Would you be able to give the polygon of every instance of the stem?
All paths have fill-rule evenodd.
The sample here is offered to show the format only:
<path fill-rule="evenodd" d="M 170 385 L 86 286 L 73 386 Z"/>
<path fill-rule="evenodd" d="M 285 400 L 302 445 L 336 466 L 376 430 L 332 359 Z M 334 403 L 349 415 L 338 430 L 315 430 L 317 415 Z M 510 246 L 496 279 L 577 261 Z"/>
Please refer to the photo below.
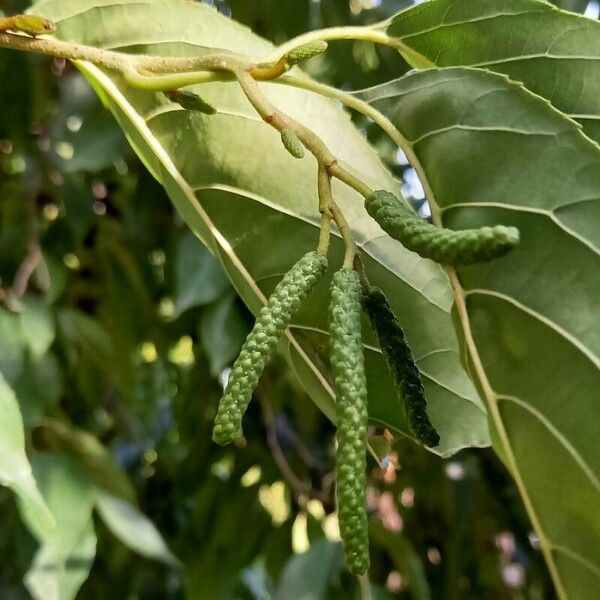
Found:
<path fill-rule="evenodd" d="M 360 596 L 361 600 L 372 600 L 371 588 L 370 583 L 368 578 L 368 574 L 364 574 L 359 576 L 358 577 L 360 588 Z"/>
<path fill-rule="evenodd" d="M 358 40 L 367 41 L 388 46 L 392 46 L 398 41 L 383 32 L 366 27 L 356 26 L 350 26 L 346 27 L 335 27 L 322 29 L 304 33 L 288 41 L 275 49 L 273 53 L 265 62 L 279 60 L 280 57 L 284 56 L 294 49 L 306 44 L 319 41 Z"/>
<path fill-rule="evenodd" d="M 323 212 L 321 216 L 321 221 L 320 230 L 319 241 L 317 249 L 317 254 L 326 257 L 328 253 L 329 246 L 330 240 L 330 232 L 332 216 L 327 212 Z"/>
<path fill-rule="evenodd" d="M 346 268 L 353 268 L 355 257 L 357 253 L 356 244 L 351 229 L 342 212 L 335 202 L 332 195 L 331 188 L 331 176 L 323 165 L 319 165 L 318 176 L 318 182 L 319 196 L 321 203 L 332 216 L 339 230 L 345 245 L 345 253 L 343 265 Z"/>
<path fill-rule="evenodd" d="M 305 44 L 320 41 L 359 40 L 387 46 L 398 50 L 414 68 L 431 68 L 437 66 L 404 43 L 401 39 L 389 36 L 383 31 L 377 28 L 382 26 L 385 22 L 369 27 L 334 27 L 308 32 L 290 40 L 276 49 L 266 61 L 274 61 L 279 59 L 295 48 Z"/>
<path fill-rule="evenodd" d="M 142 75 L 133 65 L 127 65 L 122 72 L 124 79 L 130 86 L 147 91 L 167 91 L 182 88 L 187 86 L 205 83 L 229 81 L 234 79 L 231 73 L 225 72 L 194 71 L 161 75 Z"/>
<path fill-rule="evenodd" d="M 288 128 L 292 129 L 306 148 L 314 155 L 319 165 L 323 165 L 330 175 L 336 177 L 354 189 L 363 196 L 370 195 L 371 191 L 369 187 L 360 180 L 338 164 L 337 160 L 319 136 L 291 117 L 276 109 L 262 93 L 258 84 L 254 79 L 249 71 L 234 68 L 234 74 L 248 99 L 255 109 L 264 120 L 280 132 Z"/>

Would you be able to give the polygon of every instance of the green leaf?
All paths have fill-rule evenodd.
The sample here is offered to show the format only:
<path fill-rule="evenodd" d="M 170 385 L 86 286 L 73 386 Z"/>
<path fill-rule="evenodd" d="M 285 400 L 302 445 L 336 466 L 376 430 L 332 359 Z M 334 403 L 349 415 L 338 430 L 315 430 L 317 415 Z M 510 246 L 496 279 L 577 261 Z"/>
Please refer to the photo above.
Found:
<path fill-rule="evenodd" d="M 25 354 L 25 342 L 21 325 L 21 321 L 18 315 L 10 312 L 4 308 L 0 306 L 0 372 L 7 381 L 12 384 L 19 376 L 23 369 Z"/>
<path fill-rule="evenodd" d="M 31 519 L 40 528 L 52 528 L 54 524 L 54 519 L 37 486 L 28 460 L 25 451 L 24 427 L 18 402 L 12 390 L 0 373 L 0 484 L 9 487 L 20 497 L 22 502 L 27 505 Z"/>
<path fill-rule="evenodd" d="M 596 413 L 600 383 L 600 332 L 597 326 L 600 291 L 599 230 L 597 225 L 600 212 L 600 148 L 583 135 L 579 127 L 537 96 L 504 77 L 477 69 L 451 69 L 415 73 L 359 94 L 387 116 L 397 128 L 397 141 L 402 144 L 420 175 L 433 212 L 443 225 L 458 229 L 502 223 L 520 228 L 521 244 L 508 255 L 491 263 L 460 268 L 455 283 L 458 328 L 462 330 L 472 369 L 484 394 L 495 436 L 494 444 L 516 480 L 561 597 L 600 597 L 600 456 L 598 449 L 600 421 L 589 417 Z"/>
<path fill-rule="evenodd" d="M 190 308 L 209 304 L 219 298 L 229 287 L 228 281 L 219 263 L 198 240 L 193 234 L 189 233 L 181 237 L 177 254 L 175 292 L 174 302 L 175 306 L 175 316 L 178 316 Z"/>
<path fill-rule="evenodd" d="M 117 119 L 129 140 L 151 173 L 161 182 L 187 224 L 221 262 L 230 280 L 252 311 L 256 314 L 279 279 L 304 252 L 316 247 L 319 221 L 315 164 L 311 156 L 300 160 L 291 157 L 281 145 L 278 133 L 260 119 L 235 84 L 221 83 L 190 87 L 217 109 L 217 114 L 208 116 L 183 110 L 169 103 L 164 96 L 130 89 L 114 74 L 105 73 L 92 65 L 79 65 Z M 466 446 L 483 446 L 490 443 L 483 404 L 460 362 L 458 341 L 450 319 L 452 294 L 442 268 L 402 250 L 385 238 L 363 209 L 360 196 L 339 183 L 333 191 L 350 220 L 364 254 L 364 260 L 373 283 L 384 289 L 396 309 L 425 379 L 432 419 L 442 438 L 438 452 L 446 455 Z M 272 45 L 205 5 L 181 0 L 119 4 L 112 0 L 82 1 L 48 0 L 36 5 L 36 12 L 58 22 L 57 37 L 104 47 L 121 47 L 164 55 L 199 54 L 220 48 L 264 58 L 273 50 Z M 335 103 L 305 91 L 263 84 L 263 88 L 275 104 L 315 130 L 341 159 L 373 185 L 393 189 L 398 188 L 373 151 Z M 290 358 L 302 382 L 320 408 L 333 419 L 334 407 L 329 371 L 319 352 L 328 345 L 327 322 L 328 282 L 323 281 L 286 336 Z M 372 336 L 366 337 L 371 420 L 406 434 L 404 419 L 383 360 Z M 333 245 L 332 268 L 340 267 L 343 248 L 337 237 Z"/>
<path fill-rule="evenodd" d="M 235 294 L 229 293 L 208 307 L 202 314 L 200 325 L 200 337 L 210 363 L 211 372 L 218 375 L 226 366 L 230 365 L 239 352 L 249 330 L 242 311 L 237 307 Z"/>
<path fill-rule="evenodd" d="M 24 521 L 40 543 L 40 547 L 25 578 L 26 586 L 33 597 L 37 600 L 70 600 L 74 598 L 78 590 L 89 574 L 95 555 L 96 540 L 92 519 L 92 513 L 95 497 L 95 488 L 86 475 L 72 459 L 57 454 L 37 453 L 33 460 L 33 469 L 41 491 L 56 521 L 56 526 L 52 528 L 42 527 L 33 519 L 29 505 L 21 503 L 21 513 Z"/>
<path fill-rule="evenodd" d="M 48 441 L 55 450 L 71 455 L 86 469 L 88 477 L 100 488 L 117 495 L 129 502 L 134 502 L 136 497 L 135 490 L 132 484 L 123 469 L 118 465 L 108 449 L 93 435 L 72 425 L 53 419 L 44 419 L 43 426 L 47 431 Z"/>
<path fill-rule="evenodd" d="M 343 567 L 343 555 L 340 543 L 333 543 L 325 539 L 321 539 L 311 545 L 308 551 L 302 554 L 294 556 L 287 564 L 282 574 L 275 597 L 276 600 L 286 600 L 292 598 L 296 600 L 318 600 L 326 597 L 327 589 L 332 579 L 338 576 Z"/>
<path fill-rule="evenodd" d="M 580 122 L 589 136 L 600 142 L 600 22 L 561 11 L 547 2 L 536 0 L 432 0 L 397 14 L 377 27 L 402 42 L 404 57 L 416 67 L 424 60 L 438 67 L 469 66 L 484 68 L 506 74 L 513 80 L 523 82 L 529 89 L 546 98 L 558 109 Z"/>
<path fill-rule="evenodd" d="M 67 600 L 75 598 L 79 589 L 87 578 L 95 558 L 97 541 L 92 521 L 88 520 L 79 538 L 71 550 L 67 559 L 61 563 L 57 563 L 55 555 L 49 546 L 44 546 L 36 553 L 32 565 L 25 576 L 25 584 L 32 597 L 36 600 Z"/>
<path fill-rule="evenodd" d="M 55 332 L 55 324 L 52 312 L 50 306 L 45 302 L 39 298 L 27 297 L 22 300 L 24 308 L 21 314 L 21 325 L 25 341 L 27 344 L 34 358 L 39 358 L 45 354 L 54 340 Z"/>
<path fill-rule="evenodd" d="M 583 13 L 587 7 L 591 0 L 549 0 L 554 4 L 560 8 L 564 10 Z"/>
<path fill-rule="evenodd" d="M 152 522 L 139 511 L 134 505 L 106 492 L 98 491 L 96 505 L 97 510 L 107 527 L 128 547 L 135 552 L 143 556 L 161 561 L 173 567 L 181 566 L 178 559 L 171 553 L 161 535 Z"/>

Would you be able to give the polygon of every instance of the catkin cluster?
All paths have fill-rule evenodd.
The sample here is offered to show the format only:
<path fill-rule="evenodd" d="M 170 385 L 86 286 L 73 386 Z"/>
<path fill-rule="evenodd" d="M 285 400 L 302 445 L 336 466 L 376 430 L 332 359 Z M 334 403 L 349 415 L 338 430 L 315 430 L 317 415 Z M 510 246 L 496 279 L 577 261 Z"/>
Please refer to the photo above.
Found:
<path fill-rule="evenodd" d="M 329 319 L 331 349 L 330 354 L 336 398 L 337 417 L 336 490 L 340 530 L 348 568 L 354 574 L 363 575 L 370 565 L 365 487 L 368 415 L 367 386 L 361 330 L 361 309 L 366 312 L 392 376 L 399 399 L 404 405 L 408 427 L 415 438 L 429 447 L 438 446 L 440 438 L 427 413 L 427 403 L 421 378 L 402 328 L 383 292 L 369 284 L 354 268 L 343 267 L 332 277 Z M 327 268 L 327 259 L 316 252 L 310 252 L 299 260 L 281 280 L 261 312 L 233 367 L 216 416 L 213 432 L 214 441 L 223 445 L 232 441 L 241 434 L 242 418 L 263 370 L 270 359 L 283 332 Z M 365 205 L 368 212 L 386 232 L 420 255 L 447 265 L 469 264 L 502 256 L 519 242 L 519 231 L 512 227 L 499 226 L 461 231 L 454 231 L 436 227 L 425 222 L 391 193 L 378 190 L 367 197 Z M 281 132 L 282 143 L 293 156 L 302 158 L 305 148 L 292 128 Z M 298 52 L 299 58 L 316 50 L 309 48 Z M 196 100 L 177 96 L 176 102 Z"/>

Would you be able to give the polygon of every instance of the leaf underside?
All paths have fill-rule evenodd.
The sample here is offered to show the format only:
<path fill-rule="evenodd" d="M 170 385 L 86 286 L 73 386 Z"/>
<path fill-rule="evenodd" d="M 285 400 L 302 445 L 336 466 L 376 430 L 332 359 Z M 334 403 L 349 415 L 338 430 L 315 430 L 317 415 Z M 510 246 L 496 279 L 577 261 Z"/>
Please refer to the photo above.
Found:
<path fill-rule="evenodd" d="M 578 125 L 557 111 L 546 101 L 503 76 L 476 69 L 456 68 L 415 73 L 357 94 L 388 116 L 414 153 L 434 212 L 445 226 L 458 229 L 501 223 L 520 228 L 521 244 L 507 256 L 493 262 L 458 269 L 459 293 L 464 294 L 467 314 L 457 314 L 458 325 L 472 342 L 471 361 L 485 394 L 496 447 L 515 478 L 536 529 L 556 583 L 562 595 L 574 598 L 600 597 L 600 455 L 597 450 L 600 422 L 592 417 L 597 411 L 600 382 L 600 333 L 597 322 L 600 282 L 598 217 L 600 213 L 600 148 L 583 134 Z"/>
<path fill-rule="evenodd" d="M 218 110 L 213 116 L 185 111 L 161 95 L 129 89 L 116 74 L 105 73 L 92 65 L 78 65 L 119 122 L 134 149 L 162 185 L 186 222 L 221 262 L 232 282 L 252 311 L 256 313 L 283 274 L 304 253 L 316 246 L 319 220 L 316 192 L 316 166 L 313 158 L 295 159 L 284 150 L 278 134 L 259 118 L 234 83 L 206 84 L 190 88 Z M 385 290 L 397 312 L 423 376 L 432 419 L 442 438 L 437 452 L 446 456 L 463 447 L 490 444 L 484 406 L 460 361 L 460 349 L 451 319 L 452 293 L 442 268 L 413 254 L 385 236 L 365 212 L 358 194 L 340 184 L 333 191 L 352 225 L 364 253 L 365 263 L 372 282 Z M 106 48 L 163 55 L 199 55 L 222 48 L 255 56 L 268 55 L 273 46 L 207 6 L 180 0 L 126 3 L 120 1 L 50 0 L 37 3 L 35 12 L 57 21 L 57 37 Z M 273 103 L 320 134 L 335 154 L 374 186 L 394 190 L 398 187 L 367 143 L 334 103 L 310 93 L 271 84 L 262 85 Z M 326 321 L 330 272 L 291 327 L 285 343 L 292 365 L 315 403 L 332 419 L 335 413 L 327 358 L 328 338 Z M 369 332 L 365 337 L 371 419 L 397 432 L 407 433 L 403 413 L 376 342 Z M 340 267 L 344 249 L 336 237 L 332 248 L 331 269 Z"/>

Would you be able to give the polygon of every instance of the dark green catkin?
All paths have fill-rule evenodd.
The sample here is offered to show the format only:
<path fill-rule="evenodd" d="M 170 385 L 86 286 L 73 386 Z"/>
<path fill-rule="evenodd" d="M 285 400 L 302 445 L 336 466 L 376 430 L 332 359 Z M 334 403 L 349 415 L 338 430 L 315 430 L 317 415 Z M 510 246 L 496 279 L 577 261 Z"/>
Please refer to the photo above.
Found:
<path fill-rule="evenodd" d="M 164 92 L 164 95 L 170 100 L 178 104 L 183 108 L 190 111 L 198 112 L 209 115 L 212 115 L 216 113 L 216 109 L 205 101 L 198 95 L 185 90 L 175 89 L 177 90 L 169 90 Z"/>
<path fill-rule="evenodd" d="M 414 361 L 411 350 L 399 322 L 382 290 L 376 287 L 371 287 L 363 293 L 363 305 L 392 375 L 398 395 L 403 403 L 410 432 L 421 442 L 430 447 L 436 447 L 439 443 L 439 435 L 429 419 L 427 412 L 427 403 L 422 382 L 419 371 Z"/>
<path fill-rule="evenodd" d="M 356 575 L 364 574 L 369 568 L 369 553 L 365 490 L 366 482 L 366 459 L 368 412 L 367 401 L 367 388 L 361 332 L 361 287 L 359 275 L 353 269 L 343 268 L 334 275 L 331 288 L 330 319 L 331 357 L 337 401 L 337 453 L 336 458 L 338 514 L 340 530 L 349 570 Z"/>
<path fill-rule="evenodd" d="M 213 441 L 222 445 L 229 443 L 241 434 L 241 421 L 262 372 L 272 355 L 283 332 L 297 312 L 308 295 L 327 268 L 327 259 L 314 252 L 309 252 L 302 257 L 284 276 L 275 288 L 266 305 L 260 312 L 256 322 L 245 342 L 238 358 L 232 368 L 224 394 L 220 402 L 213 430 Z"/>
<path fill-rule="evenodd" d="M 482 228 L 456 231 L 437 227 L 426 222 L 390 192 L 378 190 L 366 198 L 365 207 L 370 216 L 378 223 L 385 232 L 411 250 L 423 257 L 431 259 L 443 265 L 463 265 L 490 260 L 503 256 L 519 243 L 519 232 L 517 228 L 500 225 L 492 227 L 486 226 Z"/>

